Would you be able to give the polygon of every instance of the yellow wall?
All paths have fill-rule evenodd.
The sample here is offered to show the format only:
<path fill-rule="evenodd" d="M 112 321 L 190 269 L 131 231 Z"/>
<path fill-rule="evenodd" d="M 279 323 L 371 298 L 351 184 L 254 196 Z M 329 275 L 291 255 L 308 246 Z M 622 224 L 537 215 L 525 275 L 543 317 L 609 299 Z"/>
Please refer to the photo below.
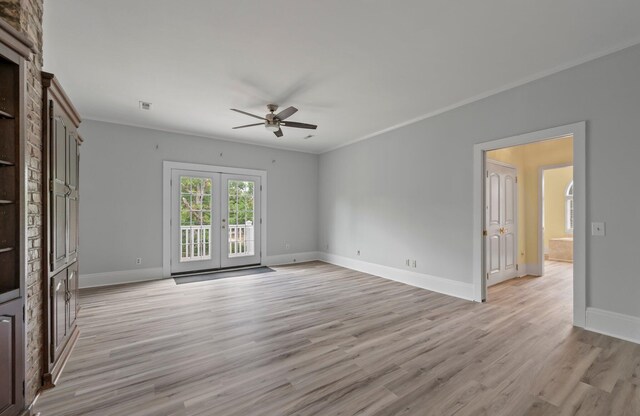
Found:
<path fill-rule="evenodd" d="M 517 169 L 518 181 L 518 224 L 519 264 L 538 264 L 538 236 L 540 220 L 538 211 L 539 177 L 540 168 L 544 166 L 573 163 L 573 137 L 567 137 L 558 139 L 550 140 L 487 152 L 487 159 L 496 160 L 514 165 Z"/>
<path fill-rule="evenodd" d="M 544 171 L 544 241 L 545 254 L 548 251 L 550 237 L 551 238 L 567 237 L 572 235 L 566 232 L 565 216 L 566 204 L 566 192 L 569 185 L 573 179 L 573 166 L 547 170 Z"/>

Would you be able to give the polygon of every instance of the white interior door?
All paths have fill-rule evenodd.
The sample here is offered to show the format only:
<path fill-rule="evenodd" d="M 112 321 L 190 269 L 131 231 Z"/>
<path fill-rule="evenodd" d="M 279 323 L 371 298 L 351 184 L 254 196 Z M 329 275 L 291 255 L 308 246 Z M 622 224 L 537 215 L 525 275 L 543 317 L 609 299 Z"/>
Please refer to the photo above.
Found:
<path fill-rule="evenodd" d="M 220 268 L 220 208 L 220 174 L 216 173 L 173 169 L 172 173 L 171 186 L 171 273 L 178 273 L 189 272 Z"/>
<path fill-rule="evenodd" d="M 515 168 L 487 161 L 486 184 L 486 212 L 485 216 L 486 238 L 485 250 L 486 254 L 487 280 L 487 286 L 492 285 L 513 278 L 517 276 L 517 180 Z"/>
<path fill-rule="evenodd" d="M 222 202 L 221 213 L 222 219 L 221 264 L 223 268 L 259 264 L 261 260 L 261 249 L 260 245 L 261 239 L 261 219 L 260 210 L 261 184 L 260 177 L 243 175 L 221 174 Z"/>

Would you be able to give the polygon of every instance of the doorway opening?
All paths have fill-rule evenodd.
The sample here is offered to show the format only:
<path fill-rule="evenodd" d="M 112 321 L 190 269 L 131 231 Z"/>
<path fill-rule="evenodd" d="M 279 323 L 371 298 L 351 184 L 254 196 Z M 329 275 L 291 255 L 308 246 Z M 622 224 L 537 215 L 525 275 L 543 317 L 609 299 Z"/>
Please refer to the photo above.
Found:
<path fill-rule="evenodd" d="M 584 327 L 586 314 L 585 235 L 585 124 L 579 123 L 571 125 L 475 145 L 474 166 L 480 170 L 478 181 L 474 187 L 477 200 L 481 203 L 474 215 L 474 225 L 481 228 L 481 236 L 474 244 L 475 264 L 477 268 L 474 274 L 474 296 L 476 300 L 491 302 L 509 296 L 532 300 L 542 297 L 553 298 L 559 305 L 556 311 L 567 309 L 564 318 L 572 319 L 574 325 Z"/>
<path fill-rule="evenodd" d="M 499 298 L 500 294 L 515 295 L 522 291 L 534 291 L 553 298 L 555 303 L 563 303 L 570 310 L 572 294 L 573 266 L 573 136 L 569 136 L 491 150 L 485 153 L 486 178 L 485 183 L 485 220 L 486 240 L 485 244 L 487 300 Z"/>

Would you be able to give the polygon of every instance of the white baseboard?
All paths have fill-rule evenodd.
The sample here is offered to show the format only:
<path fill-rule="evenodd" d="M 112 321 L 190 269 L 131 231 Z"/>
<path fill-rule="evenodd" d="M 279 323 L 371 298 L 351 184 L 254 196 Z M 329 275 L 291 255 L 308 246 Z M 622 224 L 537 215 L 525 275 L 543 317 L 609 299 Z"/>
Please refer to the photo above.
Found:
<path fill-rule="evenodd" d="M 327 253 L 319 253 L 320 260 L 339 266 L 374 275 L 380 277 L 425 289 L 468 300 L 473 300 L 473 287 L 472 283 L 461 282 L 402 269 L 362 261 Z"/>
<path fill-rule="evenodd" d="M 163 267 L 150 268 L 108 272 L 80 275 L 80 288 L 86 288 L 106 286 L 152 280 L 163 279 Z M 294 253 L 282 255 L 268 256 L 264 259 L 263 264 L 268 266 L 286 264 L 316 260 L 319 258 L 317 252 L 303 252 L 301 253 Z"/>
<path fill-rule="evenodd" d="M 312 252 L 307 252 L 293 253 L 280 255 L 266 256 L 263 260 L 263 264 L 267 266 L 271 266 L 304 262 L 318 260 L 319 258 L 319 253 L 314 251 Z"/>
<path fill-rule="evenodd" d="M 79 282 L 81 288 L 85 288 L 106 286 L 144 281 L 162 279 L 162 267 L 158 267 L 156 268 L 151 268 L 128 270 L 80 275 Z"/>
<path fill-rule="evenodd" d="M 586 313 L 586 324 L 585 329 L 639 344 L 640 344 L 640 318 L 632 316 L 604 310 L 592 307 L 588 307 Z"/>

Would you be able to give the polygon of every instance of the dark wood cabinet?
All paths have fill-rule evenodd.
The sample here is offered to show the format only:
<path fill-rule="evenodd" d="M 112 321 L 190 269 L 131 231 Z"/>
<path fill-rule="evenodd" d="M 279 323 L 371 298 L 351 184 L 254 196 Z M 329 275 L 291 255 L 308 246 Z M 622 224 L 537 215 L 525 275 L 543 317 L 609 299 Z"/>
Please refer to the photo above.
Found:
<path fill-rule="evenodd" d="M 26 193 L 25 140 L 24 135 L 26 123 L 24 98 L 26 90 L 25 75 L 25 59 L 30 59 L 33 44 L 0 19 L 0 416 L 14 416 L 22 412 L 24 406 L 25 348 L 24 316 L 25 312 L 25 268 L 26 236 L 25 209 Z"/>
<path fill-rule="evenodd" d="M 0 305 L 0 416 L 12 416 L 18 414 L 22 409 L 24 398 L 24 360 L 23 333 L 24 329 L 23 318 L 23 304 L 22 299 L 15 299 L 14 301 L 6 302 Z"/>
<path fill-rule="evenodd" d="M 43 267 L 47 270 L 48 280 L 45 286 L 44 298 L 46 299 L 45 346 L 47 353 L 43 383 L 45 388 L 53 387 L 78 337 L 77 318 L 79 307 L 78 253 L 79 247 L 79 150 L 82 140 L 77 132 L 80 122 L 80 117 L 54 75 L 43 71 L 43 129 L 45 148 L 45 169 L 48 188 L 42 197 L 46 207 L 45 229 L 47 233 L 46 250 Z"/>

